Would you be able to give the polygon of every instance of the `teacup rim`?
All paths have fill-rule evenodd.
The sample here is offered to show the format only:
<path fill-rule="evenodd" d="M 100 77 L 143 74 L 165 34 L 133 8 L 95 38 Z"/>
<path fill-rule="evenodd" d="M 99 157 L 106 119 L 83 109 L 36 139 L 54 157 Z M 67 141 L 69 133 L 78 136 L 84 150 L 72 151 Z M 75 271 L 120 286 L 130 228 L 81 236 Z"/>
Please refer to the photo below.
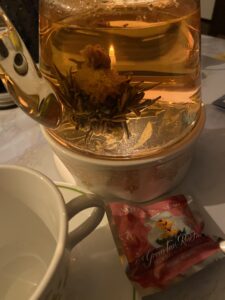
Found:
<path fill-rule="evenodd" d="M 0 171 L 3 169 L 12 170 L 16 170 L 28 173 L 39 178 L 41 180 L 45 182 L 57 196 L 59 208 L 62 213 L 59 214 L 59 233 L 58 238 L 56 241 L 56 246 L 53 254 L 49 264 L 47 270 L 34 291 L 29 300 L 38 300 L 42 295 L 54 275 L 56 270 L 65 251 L 66 243 L 68 228 L 67 216 L 64 199 L 60 191 L 51 179 L 50 179 L 45 175 L 38 171 L 27 167 L 15 165 L 10 165 L 0 164 Z"/>

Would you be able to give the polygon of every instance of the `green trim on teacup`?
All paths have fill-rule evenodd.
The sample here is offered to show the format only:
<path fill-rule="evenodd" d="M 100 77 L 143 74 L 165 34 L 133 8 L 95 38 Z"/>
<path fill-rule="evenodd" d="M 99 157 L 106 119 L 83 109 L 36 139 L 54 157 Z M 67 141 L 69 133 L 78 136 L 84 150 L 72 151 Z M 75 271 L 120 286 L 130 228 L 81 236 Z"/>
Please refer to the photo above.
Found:
<path fill-rule="evenodd" d="M 136 300 L 136 292 L 134 287 L 133 290 L 133 300 Z"/>
<path fill-rule="evenodd" d="M 82 191 L 77 189 L 77 188 L 66 186 L 60 184 L 56 184 L 56 185 L 58 188 L 62 188 L 73 191 L 77 192 L 83 195 L 86 193 Z"/>

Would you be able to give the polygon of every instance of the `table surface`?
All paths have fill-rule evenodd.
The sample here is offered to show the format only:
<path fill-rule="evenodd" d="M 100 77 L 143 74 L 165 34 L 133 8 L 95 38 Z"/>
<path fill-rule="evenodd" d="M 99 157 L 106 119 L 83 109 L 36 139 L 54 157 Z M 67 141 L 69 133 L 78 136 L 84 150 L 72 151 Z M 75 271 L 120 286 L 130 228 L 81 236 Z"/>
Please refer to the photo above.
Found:
<path fill-rule="evenodd" d="M 215 106 L 211 105 L 213 101 L 225 94 L 225 40 L 204 36 L 202 38 L 202 83 L 203 101 L 206 106 L 207 119 L 205 128 L 198 142 L 196 151 L 192 166 L 186 178 L 177 190 L 182 192 L 191 194 L 202 206 L 202 213 L 207 219 L 208 230 L 213 234 L 218 234 L 224 237 L 225 229 L 225 220 L 224 216 L 225 208 L 225 186 L 224 182 L 225 174 L 225 111 L 219 110 Z M 38 124 L 26 116 L 19 108 L 0 111 L 0 164 L 14 164 L 29 167 L 42 172 L 54 181 L 61 181 L 61 178 L 54 164 L 52 152 L 40 131 Z M 217 300 L 223 300 L 225 297 L 225 264 L 220 262 L 211 266 L 200 274 L 202 275 L 197 274 L 182 283 L 171 288 L 165 292 L 152 296 L 152 300 L 162 300 L 171 297 L 171 299 L 194 300 L 198 299 Z"/>

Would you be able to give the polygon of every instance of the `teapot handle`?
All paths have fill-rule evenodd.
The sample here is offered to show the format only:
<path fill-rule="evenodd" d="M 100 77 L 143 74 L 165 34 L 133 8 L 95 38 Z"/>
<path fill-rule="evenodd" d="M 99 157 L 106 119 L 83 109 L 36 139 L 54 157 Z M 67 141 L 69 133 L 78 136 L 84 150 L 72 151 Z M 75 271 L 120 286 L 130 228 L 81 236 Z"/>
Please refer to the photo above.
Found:
<path fill-rule="evenodd" d="M 15 102 L 21 109 L 31 117 L 43 125 L 50 128 L 55 128 L 61 123 L 63 108 L 61 103 L 50 84 L 42 75 L 30 55 L 23 41 L 1 7 L 0 8 L 0 77 L 9 93 L 13 96 Z"/>
<path fill-rule="evenodd" d="M 69 247 L 72 248 L 92 232 L 99 224 L 102 220 L 104 216 L 105 212 L 104 205 L 103 201 L 97 196 L 95 195 L 86 194 L 80 196 L 73 199 L 68 203 L 66 205 L 67 212 L 69 220 L 70 220 L 80 212 L 88 208 L 96 207 L 95 208 L 90 217 L 83 223 L 69 234 Z"/>

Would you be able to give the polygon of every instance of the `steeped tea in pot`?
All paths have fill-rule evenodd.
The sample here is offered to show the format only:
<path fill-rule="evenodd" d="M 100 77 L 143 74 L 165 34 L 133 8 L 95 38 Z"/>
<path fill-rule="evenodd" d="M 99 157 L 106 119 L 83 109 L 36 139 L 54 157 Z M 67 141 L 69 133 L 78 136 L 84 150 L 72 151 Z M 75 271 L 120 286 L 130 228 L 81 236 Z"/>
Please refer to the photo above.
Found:
<path fill-rule="evenodd" d="M 200 82 L 200 33 L 199 29 L 200 17 L 199 0 L 130 0 L 126 1 L 118 0 L 110 1 L 40 0 L 40 72 L 33 62 L 24 44 L 3 11 L 0 14 L 0 76 L 20 107 L 28 114 L 44 126 L 43 132 L 48 142 L 79 184 L 106 198 L 111 196 L 134 201 L 147 201 L 164 193 L 179 183 L 184 176 L 190 164 L 193 146 L 204 125 L 204 109 L 202 109 Z"/>
<path fill-rule="evenodd" d="M 198 118 L 201 105 L 200 92 L 199 35 L 199 1 L 194 0 L 112 1 L 41 1 L 40 12 L 40 57 L 41 71 L 50 82 L 65 107 L 66 112 L 61 125 L 55 130 L 48 131 L 59 142 L 74 150 L 91 155 L 109 158 L 132 158 L 145 157 L 157 152 L 177 142 L 193 128 Z"/>

